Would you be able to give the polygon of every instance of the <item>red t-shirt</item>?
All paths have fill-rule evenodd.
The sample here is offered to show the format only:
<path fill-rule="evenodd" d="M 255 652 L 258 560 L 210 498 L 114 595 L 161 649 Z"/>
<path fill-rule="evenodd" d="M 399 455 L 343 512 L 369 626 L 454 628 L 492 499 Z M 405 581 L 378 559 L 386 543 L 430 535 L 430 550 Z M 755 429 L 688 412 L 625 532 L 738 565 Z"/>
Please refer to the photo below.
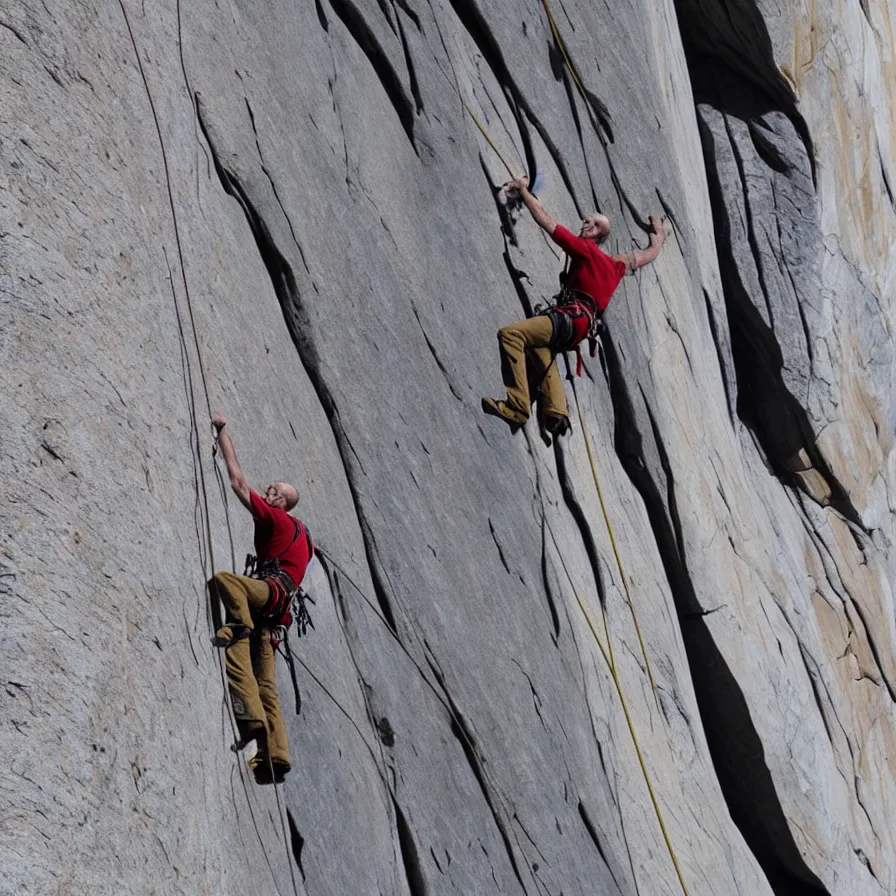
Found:
<path fill-rule="evenodd" d="M 552 235 L 553 241 L 563 249 L 566 254 L 570 256 L 570 263 L 566 283 L 567 288 L 578 290 L 587 294 L 594 300 L 599 312 L 603 311 L 609 303 L 613 293 L 626 272 L 625 264 L 607 255 L 593 241 L 576 236 L 561 225 L 557 225 Z"/>
<path fill-rule="evenodd" d="M 257 493 L 250 490 L 251 511 L 255 521 L 255 531 L 254 544 L 259 561 L 277 557 L 281 568 L 287 573 L 297 586 L 301 582 L 311 558 L 309 551 L 309 542 L 304 525 L 285 511 L 270 505 Z"/>

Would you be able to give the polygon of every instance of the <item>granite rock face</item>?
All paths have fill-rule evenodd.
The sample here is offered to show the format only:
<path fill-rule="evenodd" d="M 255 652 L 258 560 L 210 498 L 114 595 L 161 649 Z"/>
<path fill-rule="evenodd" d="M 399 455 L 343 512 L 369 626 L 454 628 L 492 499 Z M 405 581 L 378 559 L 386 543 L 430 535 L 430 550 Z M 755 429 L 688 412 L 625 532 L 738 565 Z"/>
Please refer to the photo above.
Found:
<path fill-rule="evenodd" d="M 888 894 L 896 891 L 894 520 L 894 293 L 896 286 L 895 10 L 890 0 L 607 4 L 384 0 L 46 3 L 27 0 L 0 9 L 0 305 L 2 720 L 0 894 L 676 894 Z M 302 712 L 295 716 L 286 665 L 280 671 L 295 766 L 281 789 L 258 788 L 231 745 L 234 734 L 206 582 L 215 569 L 239 569 L 252 531 L 213 454 L 209 414 L 225 409 L 243 467 L 257 488 L 278 477 L 295 482 L 322 557 L 308 571 L 315 631 L 297 643 Z M 508 170 L 546 173 L 542 202 L 568 226 L 595 207 L 613 218 L 610 252 L 646 245 L 647 215 L 668 213 L 673 233 L 657 262 L 623 281 L 609 310 L 603 349 L 568 386 L 573 435 L 546 447 L 533 423 L 515 435 L 479 411 L 479 399 L 500 389 L 495 331 L 553 295 L 562 257 L 532 222 L 498 201 Z"/>

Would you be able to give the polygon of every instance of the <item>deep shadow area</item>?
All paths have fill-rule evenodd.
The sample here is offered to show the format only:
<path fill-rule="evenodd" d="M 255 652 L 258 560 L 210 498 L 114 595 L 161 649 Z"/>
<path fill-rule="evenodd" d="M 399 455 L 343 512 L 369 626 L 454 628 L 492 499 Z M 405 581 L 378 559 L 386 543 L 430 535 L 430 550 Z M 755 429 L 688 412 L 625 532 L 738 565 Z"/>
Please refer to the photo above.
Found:
<path fill-rule="evenodd" d="M 763 319 L 756 305 L 762 298 L 748 295 L 738 271 L 725 203 L 722 179 L 717 165 L 714 135 L 698 114 L 698 122 L 704 154 L 719 264 L 728 319 L 737 384 L 737 415 L 756 435 L 776 475 L 786 479 L 789 474 L 789 459 L 814 443 L 814 436 L 805 411 L 785 386 L 782 373 L 783 355 L 775 333 Z M 701 57 L 693 82 L 695 101 L 699 106 L 705 104 L 728 116 L 751 123 L 773 110 L 767 99 L 748 85 L 733 83 L 730 75 L 706 57 Z M 749 204 L 745 201 L 748 227 L 751 233 L 753 228 Z"/>
<path fill-rule="evenodd" d="M 748 124 L 750 145 L 770 171 L 784 177 L 797 177 L 795 160 L 786 156 L 769 134 L 765 116 L 775 112 L 784 113 L 794 125 L 814 173 L 813 149 L 803 120 L 794 109 L 792 98 L 781 108 L 775 106 L 773 97 L 759 89 L 753 82 L 685 41 L 705 165 L 737 387 L 736 410 L 739 418 L 755 436 L 774 475 L 791 488 L 799 489 L 820 504 L 832 506 L 854 525 L 863 529 L 860 516 L 816 444 L 816 434 L 807 410 L 789 390 L 784 380 L 784 357 L 778 335 L 760 313 L 759 305 L 769 297 L 748 295 L 735 256 L 735 247 L 728 223 L 729 210 L 726 206 L 726 187 L 716 157 L 727 149 L 716 145 L 718 135 L 713 133 L 699 112 L 701 106 L 711 107 L 725 118 Z M 737 143 L 729 127 L 725 136 L 736 161 L 744 200 L 747 235 L 761 281 L 763 274 L 756 234 L 759 228 L 746 192 L 748 180 Z M 816 471 L 825 483 L 826 495 L 809 489 L 799 472 L 809 469 Z M 808 366 L 812 366 L 812 336 L 804 318 L 802 322 Z"/>
<path fill-rule="evenodd" d="M 631 482 L 643 499 L 677 611 L 697 703 L 716 773 L 731 816 L 760 865 L 777 896 L 830 896 L 819 880 L 806 865 L 793 838 L 764 755 L 763 744 L 753 722 L 744 694 L 714 641 L 705 621 L 706 611 L 700 606 L 687 565 L 677 512 L 674 478 L 655 430 L 650 432 L 651 448 L 666 479 L 661 490 L 645 458 L 645 435 L 638 428 L 635 409 L 612 334 L 608 329 L 603 339 L 604 355 L 614 413 L 614 439 L 616 452 Z"/>
<path fill-rule="evenodd" d="M 716 771 L 732 817 L 760 864 L 776 896 L 830 896 L 827 890 L 806 865 L 793 838 L 772 781 L 761 740 L 754 726 L 742 691 L 717 647 L 703 615 L 681 618 L 682 632 L 692 667 L 699 662 L 699 674 L 692 676 L 706 736 Z"/>
<path fill-rule="evenodd" d="M 793 89 L 777 66 L 768 29 L 755 0 L 674 0 L 696 105 L 705 100 L 699 94 L 701 86 L 708 85 L 720 74 L 733 74 L 753 95 L 762 97 L 767 111 L 774 110 L 782 112 L 790 119 L 803 140 L 814 170 L 814 154 L 807 125 L 799 111 Z"/>
<path fill-rule="evenodd" d="M 399 847 L 410 896 L 428 896 L 430 891 L 428 887 L 416 843 L 406 818 L 393 794 L 392 802 L 395 812 Z"/>
<path fill-rule="evenodd" d="M 295 822 L 292 812 L 287 807 L 287 814 L 290 836 L 290 844 L 293 856 L 300 873 L 303 882 L 305 883 L 306 877 L 302 863 L 302 852 L 305 842 L 304 838 L 301 834 Z"/>

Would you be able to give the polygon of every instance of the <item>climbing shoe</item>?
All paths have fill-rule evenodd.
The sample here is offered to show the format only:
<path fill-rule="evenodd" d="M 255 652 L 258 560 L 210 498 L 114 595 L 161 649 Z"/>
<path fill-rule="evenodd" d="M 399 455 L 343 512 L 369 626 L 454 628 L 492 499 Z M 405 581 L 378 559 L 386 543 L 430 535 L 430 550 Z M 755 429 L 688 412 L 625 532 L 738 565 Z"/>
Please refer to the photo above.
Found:
<path fill-rule="evenodd" d="M 252 629 L 245 625 L 235 624 L 226 625 L 219 628 L 211 640 L 213 646 L 226 648 L 230 646 L 234 643 L 249 637 L 252 633 Z"/>
<path fill-rule="evenodd" d="M 254 741 L 256 745 L 257 750 L 267 749 L 267 730 L 264 723 L 248 721 L 237 718 L 237 724 L 239 733 L 239 737 L 231 747 L 232 752 L 240 752 L 248 746 Z"/>
<path fill-rule="evenodd" d="M 289 764 L 275 760 L 271 761 L 266 755 L 259 752 L 247 762 L 252 772 L 256 783 L 260 785 L 282 784 L 291 767 Z"/>
<path fill-rule="evenodd" d="M 556 438 L 566 435 L 571 429 L 569 418 L 564 415 L 552 413 L 544 413 L 543 422 L 544 429 L 552 436 Z"/>
<path fill-rule="evenodd" d="M 483 397 L 481 401 L 481 406 L 484 413 L 498 417 L 508 423 L 514 430 L 524 425 L 527 421 L 527 417 L 511 409 L 502 401 L 487 397 Z"/>

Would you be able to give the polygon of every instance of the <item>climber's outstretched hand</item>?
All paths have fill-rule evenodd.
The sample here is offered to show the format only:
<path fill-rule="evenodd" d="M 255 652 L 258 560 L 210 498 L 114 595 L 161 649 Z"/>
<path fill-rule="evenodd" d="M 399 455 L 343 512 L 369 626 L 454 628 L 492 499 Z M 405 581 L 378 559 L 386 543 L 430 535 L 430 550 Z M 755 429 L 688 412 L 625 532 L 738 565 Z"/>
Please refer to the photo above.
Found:
<path fill-rule="evenodd" d="M 504 189 L 506 194 L 512 198 L 520 196 L 523 189 L 528 187 L 528 177 L 524 175 L 504 185 Z"/>

